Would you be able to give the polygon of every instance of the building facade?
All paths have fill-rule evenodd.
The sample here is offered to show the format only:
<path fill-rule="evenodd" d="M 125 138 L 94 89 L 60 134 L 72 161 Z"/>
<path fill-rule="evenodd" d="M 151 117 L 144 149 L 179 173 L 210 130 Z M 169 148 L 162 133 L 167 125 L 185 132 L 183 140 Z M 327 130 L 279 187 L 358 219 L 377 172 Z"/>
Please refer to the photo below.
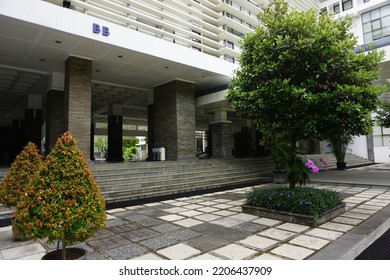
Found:
<path fill-rule="evenodd" d="M 228 83 L 238 65 L 237 61 L 240 51 L 239 42 L 242 35 L 254 29 L 257 23 L 256 16 L 260 10 L 260 4 L 269 1 L 237 0 L 163 0 L 134 1 L 126 0 L 0 0 L 0 163 L 11 161 L 28 141 L 34 141 L 47 154 L 64 131 L 71 131 L 87 158 L 94 158 L 93 142 L 96 136 L 106 137 L 108 143 L 107 160 L 122 161 L 122 137 L 144 137 L 150 155 L 154 147 L 165 147 L 167 160 L 181 160 L 194 159 L 197 154 L 206 150 L 216 158 L 255 154 L 256 134 L 251 121 L 238 119 L 225 98 Z M 318 8 L 318 1 L 290 0 L 291 5 L 301 10 L 313 7 Z"/>
<path fill-rule="evenodd" d="M 381 71 L 379 80 L 375 81 L 378 85 L 389 85 L 390 79 L 390 1 L 382 0 L 320 0 L 320 12 L 326 11 L 342 16 L 347 15 L 353 15 L 353 24 L 352 31 L 357 37 L 359 47 L 368 50 L 368 46 L 372 45 L 376 49 L 385 51 L 385 58 L 380 65 Z M 359 137 L 355 137 L 352 144 L 349 147 L 349 152 L 370 160 L 377 162 L 390 162 L 390 128 L 375 126 L 371 135 Z M 390 93 L 386 92 L 381 97 L 384 103 L 390 103 Z M 373 117 L 376 115 L 373 112 Z"/>

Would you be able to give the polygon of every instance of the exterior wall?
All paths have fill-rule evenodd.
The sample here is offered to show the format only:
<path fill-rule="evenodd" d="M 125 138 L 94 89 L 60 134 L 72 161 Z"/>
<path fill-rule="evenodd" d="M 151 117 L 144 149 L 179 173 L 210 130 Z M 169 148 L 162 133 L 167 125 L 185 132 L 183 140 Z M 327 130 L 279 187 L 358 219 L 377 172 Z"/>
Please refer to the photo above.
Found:
<path fill-rule="evenodd" d="M 349 145 L 347 153 L 348 152 L 361 157 L 365 159 L 369 159 L 368 151 L 367 146 L 368 148 L 367 137 L 365 136 L 359 136 L 361 137 L 356 137 L 353 139 L 353 143 Z"/>
<path fill-rule="evenodd" d="M 215 122 L 210 125 L 210 129 L 212 141 L 212 158 L 223 158 L 232 157 L 232 141 L 231 126 L 231 122 Z"/>

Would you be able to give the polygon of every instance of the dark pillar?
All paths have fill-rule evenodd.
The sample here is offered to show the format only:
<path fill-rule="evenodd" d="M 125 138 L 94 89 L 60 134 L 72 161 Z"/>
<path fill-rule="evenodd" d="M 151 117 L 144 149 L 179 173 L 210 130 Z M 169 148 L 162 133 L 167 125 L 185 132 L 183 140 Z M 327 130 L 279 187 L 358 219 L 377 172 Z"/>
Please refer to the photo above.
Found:
<path fill-rule="evenodd" d="M 122 149 L 123 133 L 123 123 L 122 110 L 122 106 L 117 104 L 111 104 L 110 106 L 108 120 L 108 142 L 107 161 L 123 161 Z"/>
<path fill-rule="evenodd" d="M 371 133 L 366 136 L 367 140 L 367 146 L 368 156 L 368 160 L 375 162 L 374 144 L 374 141 L 373 134 Z"/>
<path fill-rule="evenodd" d="M 211 130 L 210 128 L 211 133 L 212 145 L 212 157 L 215 158 L 227 158 L 232 157 L 232 143 L 231 126 L 231 122 L 226 121 L 228 122 L 215 122 L 210 124 Z"/>
<path fill-rule="evenodd" d="M 56 143 L 57 139 L 65 132 L 64 123 L 64 91 L 58 90 L 51 90 L 47 92 L 46 105 L 46 140 L 45 145 L 46 155 L 49 153 Z"/>
<path fill-rule="evenodd" d="M 95 123 L 92 123 L 91 126 L 90 144 L 90 158 L 93 162 L 95 160 L 94 153 L 94 135 L 95 127 Z"/>
<path fill-rule="evenodd" d="M 153 120 L 154 124 L 154 146 L 158 148 L 164 146 L 167 160 L 181 160 L 196 159 L 195 130 L 195 107 L 194 84 L 182 81 L 176 80 L 159 86 L 155 88 L 154 93 L 154 109 L 153 107 L 154 116 Z"/>
<path fill-rule="evenodd" d="M 64 108 L 65 130 L 70 132 L 75 139 L 79 148 L 84 154 L 86 158 L 89 158 L 90 153 L 91 121 L 91 100 L 92 96 L 91 87 L 91 81 L 92 61 L 76 57 L 70 57 L 66 60 L 65 69 L 65 89 Z"/>
<path fill-rule="evenodd" d="M 154 109 L 153 111 L 154 106 L 153 104 L 149 104 L 147 108 L 148 108 L 148 136 L 147 140 L 148 148 L 148 155 L 147 159 L 148 161 L 152 161 L 153 159 L 153 151 L 152 151 L 155 146 L 154 141 Z"/>
<path fill-rule="evenodd" d="M 24 134 L 24 141 L 23 146 L 24 146 L 29 142 L 36 144 L 36 145 L 40 150 L 41 146 L 42 132 L 41 133 L 43 121 L 42 116 L 42 109 L 28 108 L 26 109 L 25 110 L 25 117 L 22 121 L 22 130 Z"/>

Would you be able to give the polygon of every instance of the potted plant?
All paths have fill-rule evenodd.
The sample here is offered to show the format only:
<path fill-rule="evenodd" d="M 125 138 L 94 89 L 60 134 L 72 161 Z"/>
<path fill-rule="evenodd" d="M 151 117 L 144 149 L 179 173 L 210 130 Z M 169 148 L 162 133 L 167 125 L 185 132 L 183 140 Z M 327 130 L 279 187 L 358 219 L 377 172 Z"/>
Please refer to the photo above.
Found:
<path fill-rule="evenodd" d="M 85 255 L 85 251 L 67 248 L 76 242 L 81 242 L 92 236 L 94 232 L 104 227 L 106 218 L 104 201 L 83 154 L 77 146 L 75 141 L 70 133 L 66 132 L 57 140 L 56 144 L 46 159 L 40 171 L 35 174 L 21 200 L 17 205 L 15 213 L 15 226 L 24 234 L 32 238 L 48 238 L 48 244 L 60 239 L 62 243 L 62 250 L 58 249 L 45 255 L 42 259 L 66 259 L 73 258 L 72 254 L 82 251 Z"/>
<path fill-rule="evenodd" d="M 6 175 L 4 179 L 0 185 L 0 202 L 4 205 L 9 208 L 15 207 L 19 201 L 21 196 L 24 194 L 27 187 L 35 172 L 39 171 L 42 166 L 42 158 L 37 147 L 33 142 L 29 142 L 15 159 L 11 165 L 10 170 Z M 19 234 L 19 233 L 13 223 L 12 229 L 13 235 L 15 240 L 24 240 L 25 238 Z"/>
<path fill-rule="evenodd" d="M 336 162 L 337 170 L 345 170 L 346 168 L 345 155 L 346 157 L 347 148 L 350 143 L 352 143 L 352 137 L 351 135 L 341 134 L 335 134 L 329 139 L 328 139 L 330 143 L 329 146 L 330 147 L 332 152 L 335 156 L 336 158 Z"/>

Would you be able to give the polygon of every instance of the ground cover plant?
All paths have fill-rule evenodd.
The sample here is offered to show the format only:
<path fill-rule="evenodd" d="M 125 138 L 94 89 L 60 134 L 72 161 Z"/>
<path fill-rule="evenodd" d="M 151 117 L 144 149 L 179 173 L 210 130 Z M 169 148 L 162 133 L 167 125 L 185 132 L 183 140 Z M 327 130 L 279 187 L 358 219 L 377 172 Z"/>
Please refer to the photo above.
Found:
<path fill-rule="evenodd" d="M 280 186 L 282 187 L 256 188 L 246 194 L 246 204 L 250 206 L 265 208 L 267 209 L 312 216 L 315 218 L 321 214 L 336 207 L 342 203 L 342 198 L 338 193 L 332 190 L 309 187 L 301 187 L 292 189 L 286 186 Z"/>

